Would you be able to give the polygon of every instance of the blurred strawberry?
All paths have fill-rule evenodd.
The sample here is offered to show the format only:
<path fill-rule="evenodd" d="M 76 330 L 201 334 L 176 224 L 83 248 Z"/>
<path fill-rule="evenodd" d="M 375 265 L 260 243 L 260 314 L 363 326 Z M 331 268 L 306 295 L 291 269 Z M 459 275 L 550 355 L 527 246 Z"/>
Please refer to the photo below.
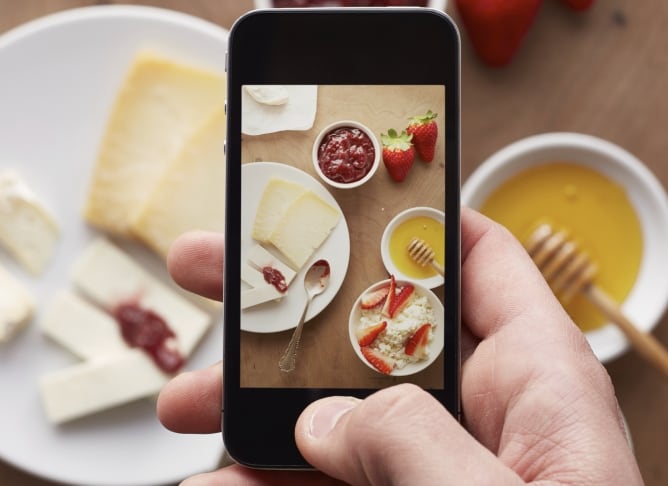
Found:
<path fill-rule="evenodd" d="M 435 120 L 438 115 L 429 110 L 425 115 L 410 117 L 407 129 L 407 133 L 413 136 L 412 141 L 419 157 L 426 162 L 431 162 L 434 157 L 436 143 L 438 135 L 438 128 Z"/>
<path fill-rule="evenodd" d="M 593 4 L 595 0 L 562 0 L 567 6 L 574 10 L 579 11 L 584 11 L 590 8 Z"/>
<path fill-rule="evenodd" d="M 480 58 L 489 65 L 496 67 L 500 67 L 509 63 L 521 45 L 524 38 L 531 26 L 539 9 L 542 0 L 457 0 L 455 2 L 474 49 Z"/>
<path fill-rule="evenodd" d="M 413 135 L 408 135 L 406 131 L 403 131 L 398 135 L 394 129 L 389 129 L 387 135 L 381 133 L 381 139 L 383 147 L 382 154 L 384 163 L 390 175 L 395 181 L 400 182 L 404 180 L 413 164 L 415 156 L 415 150 L 411 142 Z"/>

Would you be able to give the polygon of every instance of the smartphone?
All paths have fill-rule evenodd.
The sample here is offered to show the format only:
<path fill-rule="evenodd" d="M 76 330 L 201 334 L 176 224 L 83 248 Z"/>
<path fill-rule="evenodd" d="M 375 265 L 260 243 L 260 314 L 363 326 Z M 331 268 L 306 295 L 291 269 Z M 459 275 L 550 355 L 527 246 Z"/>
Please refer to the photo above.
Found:
<path fill-rule="evenodd" d="M 424 388 L 455 416 L 459 416 L 460 258 L 459 194 L 460 180 L 460 75 L 459 35 L 453 21 L 442 12 L 421 8 L 283 9 L 254 11 L 239 19 L 230 31 L 228 56 L 226 241 L 224 280 L 224 364 L 223 439 L 230 456 L 243 465 L 260 468 L 309 468 L 296 447 L 293 428 L 299 415 L 310 402 L 329 395 L 367 396 L 383 388 L 410 381 Z M 418 265 L 407 250 L 415 237 L 434 252 L 434 264 Z"/>

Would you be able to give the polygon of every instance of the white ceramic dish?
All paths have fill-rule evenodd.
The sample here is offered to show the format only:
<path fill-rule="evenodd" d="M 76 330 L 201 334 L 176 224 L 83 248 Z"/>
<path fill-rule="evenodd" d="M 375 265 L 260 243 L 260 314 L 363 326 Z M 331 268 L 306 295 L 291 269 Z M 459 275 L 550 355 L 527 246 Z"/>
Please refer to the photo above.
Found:
<path fill-rule="evenodd" d="M 396 228 L 402 223 L 412 218 L 423 216 L 429 217 L 444 224 L 445 222 L 445 213 L 430 207 L 413 207 L 405 210 L 397 214 L 387 225 L 383 233 L 380 246 L 382 261 L 388 273 L 399 279 L 415 281 L 424 286 L 430 289 L 440 286 L 444 283 L 444 277 L 437 274 L 431 277 L 424 279 L 418 279 L 403 274 L 396 266 L 390 257 L 389 246 L 390 238 Z"/>
<path fill-rule="evenodd" d="M 668 303 L 668 280 L 665 276 L 668 260 L 668 199 L 662 185 L 647 168 L 634 156 L 620 147 L 602 139 L 586 135 L 573 133 L 550 133 L 534 136 L 518 141 L 504 148 L 487 159 L 468 179 L 462 189 L 462 204 L 478 209 L 493 190 L 509 178 L 535 164 L 563 160 L 580 163 L 587 167 L 601 172 L 625 188 L 627 194 L 637 213 L 641 223 L 644 243 L 642 259 L 638 277 L 634 286 L 622 306 L 624 312 L 642 331 L 651 331 L 663 314 Z M 603 363 L 612 360 L 627 350 L 628 344 L 620 331 L 612 323 L 585 334 L 594 352 Z"/>
<path fill-rule="evenodd" d="M 285 85 L 284 87 L 288 93 L 288 101 L 283 105 L 274 106 L 259 103 L 252 98 L 244 88 L 242 92 L 242 133 L 255 136 L 289 130 L 303 131 L 311 128 L 315 119 L 317 107 L 317 85 Z"/>
<path fill-rule="evenodd" d="M 396 283 L 397 287 L 410 283 L 414 285 L 416 294 L 427 296 L 428 301 L 432 308 L 436 319 L 435 326 L 433 330 L 433 338 L 428 347 L 429 357 L 422 361 L 408 364 L 403 368 L 392 371 L 391 376 L 408 376 L 419 372 L 425 369 L 439 356 L 443 349 L 444 345 L 444 309 L 443 305 L 436 295 L 429 289 L 418 284 L 413 281 L 404 281 L 396 278 Z M 355 330 L 360 321 L 361 313 L 360 302 L 363 296 L 380 288 L 389 284 L 390 280 L 386 279 L 370 286 L 360 294 L 353 305 L 349 317 L 349 336 L 351 344 L 356 354 L 362 362 L 370 368 L 377 372 L 379 371 L 370 364 L 362 354 L 356 335 Z"/>
<path fill-rule="evenodd" d="M 377 171 L 380 164 L 381 152 L 381 148 L 378 139 L 371 129 L 361 123 L 351 120 L 342 120 L 330 124 L 322 129 L 314 141 L 312 152 L 312 160 L 315 171 L 323 182 L 335 188 L 342 189 L 350 189 L 358 187 L 362 185 L 371 179 Z M 374 158 L 372 166 L 368 173 L 362 178 L 356 181 L 349 183 L 343 183 L 331 180 L 323 173 L 319 165 L 318 155 L 318 151 L 324 137 L 332 131 L 343 127 L 349 127 L 356 128 L 364 132 L 370 139 L 374 148 Z"/>
<path fill-rule="evenodd" d="M 38 328 L 43 303 L 49 301 L 56 291 L 69 286 L 69 269 L 84 248 L 98 233 L 85 225 L 80 215 L 100 140 L 117 91 L 136 50 L 147 49 L 200 66 L 223 71 L 228 32 L 205 21 L 178 13 L 149 7 L 105 6 L 65 11 L 30 22 L 0 36 L 0 108 L 0 167 L 14 167 L 53 212 L 61 227 L 61 238 L 53 260 L 42 277 L 32 278 L 5 253 L 0 252 L 0 261 L 30 289 L 38 303 L 36 318 L 13 341 L 0 346 L 0 382 L 4 386 L 0 403 L 0 458 L 41 477 L 69 484 L 120 486 L 173 484 L 192 474 L 215 469 L 224 451 L 220 435 L 180 435 L 164 429 L 156 418 L 154 400 L 143 400 L 61 426 L 48 424 L 40 402 L 36 384 L 43 373 L 76 362 L 69 353 L 43 337 Z M 221 359 L 222 328 L 216 322 L 189 362 L 187 368 L 203 368 Z M 158 258 L 137 245 L 123 244 L 125 248 L 167 283 L 170 279 Z"/>
<path fill-rule="evenodd" d="M 287 295 L 277 302 L 269 302 L 242 310 L 241 330 L 260 333 L 270 333 L 283 331 L 295 328 L 306 303 L 306 294 L 303 284 L 305 274 L 311 262 L 321 259 L 328 260 L 331 270 L 329 285 L 324 292 L 313 300 L 306 315 L 307 321 L 318 315 L 333 299 L 342 285 L 348 266 L 350 254 L 350 239 L 346 220 L 338 204 L 331 194 L 312 176 L 292 166 L 274 162 L 259 162 L 242 165 L 242 180 L 251 180 L 248 190 L 242 193 L 241 233 L 242 237 L 241 252 L 243 256 L 256 242 L 251 238 L 252 226 L 261 196 L 267 183 L 273 176 L 298 183 L 312 190 L 325 201 L 340 211 L 341 217 L 337 225 L 322 245 L 295 277 L 289 288 Z"/>

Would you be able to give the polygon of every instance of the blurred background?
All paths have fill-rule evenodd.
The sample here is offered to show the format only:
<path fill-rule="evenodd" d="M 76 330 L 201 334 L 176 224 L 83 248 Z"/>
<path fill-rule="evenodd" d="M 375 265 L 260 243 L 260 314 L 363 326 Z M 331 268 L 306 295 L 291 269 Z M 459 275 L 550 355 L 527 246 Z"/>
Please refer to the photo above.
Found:
<path fill-rule="evenodd" d="M 531 28 L 511 61 L 503 67 L 490 67 L 473 52 L 467 31 L 462 30 L 462 182 L 489 156 L 509 143 L 533 134 L 556 131 L 578 132 L 598 136 L 621 146 L 637 156 L 655 175 L 665 188 L 668 184 L 668 138 L 664 135 L 668 122 L 668 56 L 664 53 L 668 40 L 668 3 L 663 0 L 599 0 L 583 13 L 569 9 L 559 0 L 544 0 Z M 634 353 L 629 352 L 606 365 L 631 432 L 636 455 L 646 484 L 650 486 L 668 484 L 668 383 Z M 116 3 L 149 5 L 181 11 L 229 28 L 237 17 L 255 6 L 251 0 L 227 1 L 209 0 L 133 2 L 53 0 L 0 1 L 0 34 L 25 22 L 50 13 L 76 7 Z M 0 484 L 16 486 L 44 486 L 57 484 L 15 469 L 0 458 Z M 655 337 L 668 344 L 668 318 L 664 317 L 654 330 Z M 452 0 L 445 9 L 459 23 L 461 18 Z M 3 391 L 3 400 L 11 400 L 11 391 Z"/>

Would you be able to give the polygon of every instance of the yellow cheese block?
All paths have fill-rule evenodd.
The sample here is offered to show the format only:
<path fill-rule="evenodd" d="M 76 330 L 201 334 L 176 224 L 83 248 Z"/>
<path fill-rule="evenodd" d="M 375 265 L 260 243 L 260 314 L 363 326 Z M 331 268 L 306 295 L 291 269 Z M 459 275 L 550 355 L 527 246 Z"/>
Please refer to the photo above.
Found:
<path fill-rule="evenodd" d="M 161 255 L 165 256 L 174 240 L 180 235 L 192 229 L 224 232 L 225 208 L 225 159 L 223 150 L 226 128 L 225 111 L 221 109 L 213 115 L 189 141 L 181 153 L 169 166 L 146 202 L 131 223 L 132 233 Z"/>
<path fill-rule="evenodd" d="M 105 132 L 94 171 L 84 215 L 90 223 L 112 233 L 127 236 L 132 216 L 141 206 L 169 164 L 181 151 L 202 123 L 223 107 L 226 89 L 224 75 L 213 72 L 205 71 L 157 57 L 149 53 L 140 53 L 136 58 L 119 93 Z"/>
<path fill-rule="evenodd" d="M 275 178 L 271 178 L 262 194 L 256 214 L 252 231 L 252 237 L 256 240 L 263 243 L 269 242 L 271 236 L 287 210 L 295 201 L 307 191 L 302 185 L 281 179 Z"/>
<path fill-rule="evenodd" d="M 337 223 L 340 217 L 339 211 L 324 201 L 313 192 L 309 190 L 304 193 L 291 204 L 282 216 L 270 238 L 270 242 L 284 254 L 294 269 L 300 269 L 308 260 L 318 247 L 323 243 Z"/>

